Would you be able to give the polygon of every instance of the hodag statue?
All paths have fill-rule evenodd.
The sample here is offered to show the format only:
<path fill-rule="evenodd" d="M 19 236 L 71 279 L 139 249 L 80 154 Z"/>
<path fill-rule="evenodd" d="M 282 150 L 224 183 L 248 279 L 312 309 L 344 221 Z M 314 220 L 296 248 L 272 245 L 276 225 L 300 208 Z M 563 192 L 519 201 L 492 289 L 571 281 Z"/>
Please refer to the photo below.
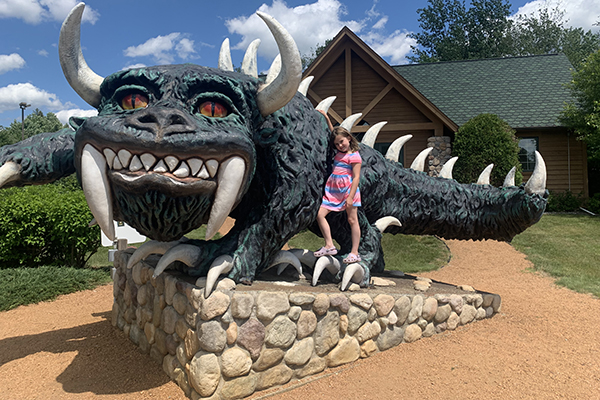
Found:
<path fill-rule="evenodd" d="M 359 150 L 363 159 L 360 189 L 364 203 L 358 212 L 362 235 L 360 246 L 362 262 L 345 266 L 339 261 L 350 249 L 350 234 L 345 214 L 329 215 L 335 239 L 341 246 L 340 256 L 315 259 L 311 252 L 299 250 L 281 251 L 282 246 L 297 233 L 307 228 L 319 232 L 315 221 L 327 177 L 331 170 L 333 153 L 326 121 L 305 96 L 308 82 L 301 82 L 301 60 L 293 39 L 277 21 L 263 13 L 258 13 L 272 32 L 281 52 L 265 80 L 256 76 L 256 41 L 251 45 L 244 59 L 243 73 L 233 72 L 228 41 L 223 42 L 218 69 L 189 64 L 148 67 L 121 71 L 102 79 L 88 67 L 81 53 L 79 37 L 83 2 L 72 10 L 61 28 L 59 47 L 62 69 L 71 86 L 85 101 L 98 109 L 98 116 L 87 118 L 72 117 L 69 123 L 72 128 L 53 133 L 44 133 L 0 149 L 0 187 L 47 183 L 76 172 L 95 220 L 109 238 L 114 239 L 113 220 L 124 221 L 154 240 L 142 245 L 130 258 L 130 267 L 150 254 L 163 254 L 154 272 L 158 276 L 166 267 L 178 268 L 192 276 L 208 275 L 206 293 L 208 297 L 217 278 L 224 273 L 237 282 L 251 283 L 260 272 L 275 265 L 291 264 L 301 271 L 301 263 L 314 268 L 313 285 L 325 268 L 342 280 L 342 290 L 352 281 L 366 286 L 372 273 L 384 270 L 381 233 L 434 234 L 444 238 L 509 240 L 539 220 L 546 206 L 545 166 L 539 153 L 535 172 L 525 186 L 515 187 L 509 176 L 501 189 L 490 186 L 484 173 L 478 184 L 460 184 L 451 179 L 431 177 L 421 172 L 427 153 L 423 152 L 409 169 L 396 162 L 401 145 L 411 136 L 399 138 L 385 157 L 364 143 L 373 143 L 379 123 L 367 135 Z M 234 228 L 220 240 L 187 240 L 183 235 L 207 223 L 207 238 L 212 238 L 229 215 L 236 220 Z M 342 123 L 349 129 L 361 115 L 353 115 Z M 316 108 L 326 112 L 334 98 L 328 98 Z"/>

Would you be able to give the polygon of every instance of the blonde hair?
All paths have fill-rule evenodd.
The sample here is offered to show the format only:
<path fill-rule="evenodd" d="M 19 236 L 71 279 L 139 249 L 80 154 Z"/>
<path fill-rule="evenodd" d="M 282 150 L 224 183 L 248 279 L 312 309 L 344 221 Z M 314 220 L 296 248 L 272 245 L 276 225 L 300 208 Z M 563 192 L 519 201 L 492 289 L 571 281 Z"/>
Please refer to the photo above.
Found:
<path fill-rule="evenodd" d="M 335 145 L 333 145 L 334 141 L 337 136 L 343 136 L 349 140 L 349 145 L 351 152 L 355 152 L 359 150 L 359 143 L 357 139 L 345 128 L 340 126 L 337 126 L 333 128 L 332 135 L 332 141 L 331 141 L 334 148 L 335 148 Z"/>

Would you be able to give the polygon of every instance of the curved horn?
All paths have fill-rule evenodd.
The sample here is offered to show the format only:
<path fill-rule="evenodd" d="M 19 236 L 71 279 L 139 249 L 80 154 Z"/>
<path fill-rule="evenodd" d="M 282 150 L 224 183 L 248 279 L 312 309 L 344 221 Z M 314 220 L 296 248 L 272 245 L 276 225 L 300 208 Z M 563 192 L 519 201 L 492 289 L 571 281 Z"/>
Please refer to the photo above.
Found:
<path fill-rule="evenodd" d="M 452 175 L 452 171 L 455 164 L 458 158 L 459 157 L 452 157 L 444 164 L 438 176 L 438 177 L 448 179 L 453 179 Z"/>
<path fill-rule="evenodd" d="M 344 119 L 340 125 L 340 126 L 344 128 L 350 132 L 355 123 L 362 117 L 362 113 L 357 113 L 351 115 L 345 119 Z"/>
<path fill-rule="evenodd" d="M 307 94 L 307 92 L 310 85 L 314 78 L 314 76 L 309 76 L 302 80 L 302 81 L 298 89 L 298 92 L 302 93 L 305 97 Z"/>
<path fill-rule="evenodd" d="M 257 78 L 258 77 L 257 66 L 257 54 L 258 48 L 261 42 L 260 38 L 253 40 L 248 47 L 244 56 L 241 69 L 244 74 Z"/>
<path fill-rule="evenodd" d="M 281 56 L 282 55 L 278 54 L 273 61 L 269 69 L 267 76 L 265 80 L 265 85 L 268 85 L 277 77 L 281 70 Z"/>
<path fill-rule="evenodd" d="M 332 104 L 336 99 L 336 96 L 330 96 L 320 102 L 315 108 L 317 110 L 323 111 L 323 112 L 327 113 Z"/>
<path fill-rule="evenodd" d="M 425 163 L 426 159 L 429 154 L 433 149 L 433 147 L 429 147 L 420 152 L 414 160 L 410 167 L 410 169 L 417 171 L 426 172 L 424 171 L 425 167 Z"/>
<path fill-rule="evenodd" d="M 261 12 L 257 12 L 257 15 L 262 18 L 269 28 L 278 46 L 282 61 L 281 73 L 275 79 L 271 84 L 261 86 L 258 91 L 257 100 L 258 106 L 262 116 L 264 117 L 271 114 L 286 105 L 294 96 L 298 89 L 302 75 L 302 65 L 300 55 L 295 42 L 292 37 L 273 17 Z"/>
<path fill-rule="evenodd" d="M 376 142 L 377 136 L 380 131 L 383 127 L 383 126 L 387 124 L 387 121 L 384 121 L 377 123 L 368 129 L 363 138 L 361 141 L 361 143 L 372 148 Z"/>
<path fill-rule="evenodd" d="M 546 168 L 545 163 L 540 153 L 537 151 L 535 152 L 536 160 L 536 165 L 532 174 L 525 186 L 525 191 L 530 194 L 537 194 L 541 196 L 545 193 L 546 181 Z"/>
<path fill-rule="evenodd" d="M 493 163 L 489 165 L 482 171 L 482 172 L 478 178 L 477 183 L 479 185 L 489 185 L 490 183 L 490 176 L 494 165 Z"/>
<path fill-rule="evenodd" d="M 510 187 L 515 186 L 515 181 L 516 167 L 512 167 L 512 168 L 508 173 L 505 178 L 503 185 L 503 187 Z"/>
<path fill-rule="evenodd" d="M 85 3 L 80 3 L 74 7 L 66 18 L 61 28 L 59 39 L 59 57 L 61 66 L 64 74 L 70 85 L 84 101 L 96 108 L 99 106 L 101 98 L 100 87 L 104 79 L 92 71 L 88 66 L 82 54 L 80 43 L 80 28 L 82 15 L 85 7 Z"/>
<path fill-rule="evenodd" d="M 229 38 L 225 38 L 221 46 L 218 61 L 218 68 L 221 70 L 233 72 L 234 70 L 231 56 Z"/>
<path fill-rule="evenodd" d="M 389 147 L 385 157 L 389 160 L 394 162 L 398 162 L 399 156 L 402 148 L 405 143 L 413 137 L 412 135 L 405 135 L 396 139 Z"/>

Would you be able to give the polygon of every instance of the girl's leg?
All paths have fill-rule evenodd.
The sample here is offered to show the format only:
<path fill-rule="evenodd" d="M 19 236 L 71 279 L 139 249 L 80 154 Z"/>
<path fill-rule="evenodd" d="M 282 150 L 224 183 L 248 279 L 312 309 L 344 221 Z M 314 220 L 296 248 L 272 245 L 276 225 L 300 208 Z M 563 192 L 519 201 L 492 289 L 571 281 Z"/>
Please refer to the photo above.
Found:
<path fill-rule="evenodd" d="M 326 219 L 326 217 L 329 213 L 331 211 L 325 208 L 321 207 L 318 212 L 317 221 L 322 234 L 325 240 L 325 248 L 335 248 L 332 237 L 330 227 Z"/>
<path fill-rule="evenodd" d="M 361 233 L 360 226 L 358 221 L 357 208 L 352 206 L 353 207 L 347 207 L 346 210 L 348 218 L 348 222 L 350 226 L 351 230 L 351 234 L 352 248 L 351 253 L 358 255 L 359 244 L 360 240 Z"/>

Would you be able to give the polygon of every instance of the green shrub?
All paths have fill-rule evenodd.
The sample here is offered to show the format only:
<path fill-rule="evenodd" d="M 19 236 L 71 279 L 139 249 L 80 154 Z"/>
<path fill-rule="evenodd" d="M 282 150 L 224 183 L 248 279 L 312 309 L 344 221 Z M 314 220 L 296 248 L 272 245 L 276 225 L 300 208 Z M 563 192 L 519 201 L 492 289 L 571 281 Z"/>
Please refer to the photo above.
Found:
<path fill-rule="evenodd" d="M 576 195 L 569 191 L 562 192 L 550 192 L 548 200 L 548 204 L 545 211 L 552 212 L 567 212 L 578 211 L 580 207 L 584 206 L 584 199 L 581 193 Z"/>
<path fill-rule="evenodd" d="M 600 193 L 596 193 L 596 194 L 588 199 L 587 205 L 586 205 L 588 210 L 596 214 L 600 214 Z"/>
<path fill-rule="evenodd" d="M 507 174 L 513 166 L 516 166 L 515 182 L 518 186 L 522 180 L 521 167 L 518 157 L 519 148 L 517 139 L 514 134 L 514 130 L 504 121 L 494 114 L 480 114 L 463 125 L 456 134 L 453 146 L 453 155 L 458 157 L 452 176 L 460 183 L 475 183 L 486 166 L 493 163 L 494 167 L 490 179 L 490 183 L 495 186 L 501 186 Z"/>
<path fill-rule="evenodd" d="M 0 200 L 0 268 L 31 267 L 46 265 L 77 267 L 83 267 L 89 257 L 100 245 L 100 231 L 98 227 L 89 228 L 88 224 L 92 218 L 82 191 L 69 189 L 59 185 L 46 185 L 21 188 L 12 188 L 3 190 Z"/>

